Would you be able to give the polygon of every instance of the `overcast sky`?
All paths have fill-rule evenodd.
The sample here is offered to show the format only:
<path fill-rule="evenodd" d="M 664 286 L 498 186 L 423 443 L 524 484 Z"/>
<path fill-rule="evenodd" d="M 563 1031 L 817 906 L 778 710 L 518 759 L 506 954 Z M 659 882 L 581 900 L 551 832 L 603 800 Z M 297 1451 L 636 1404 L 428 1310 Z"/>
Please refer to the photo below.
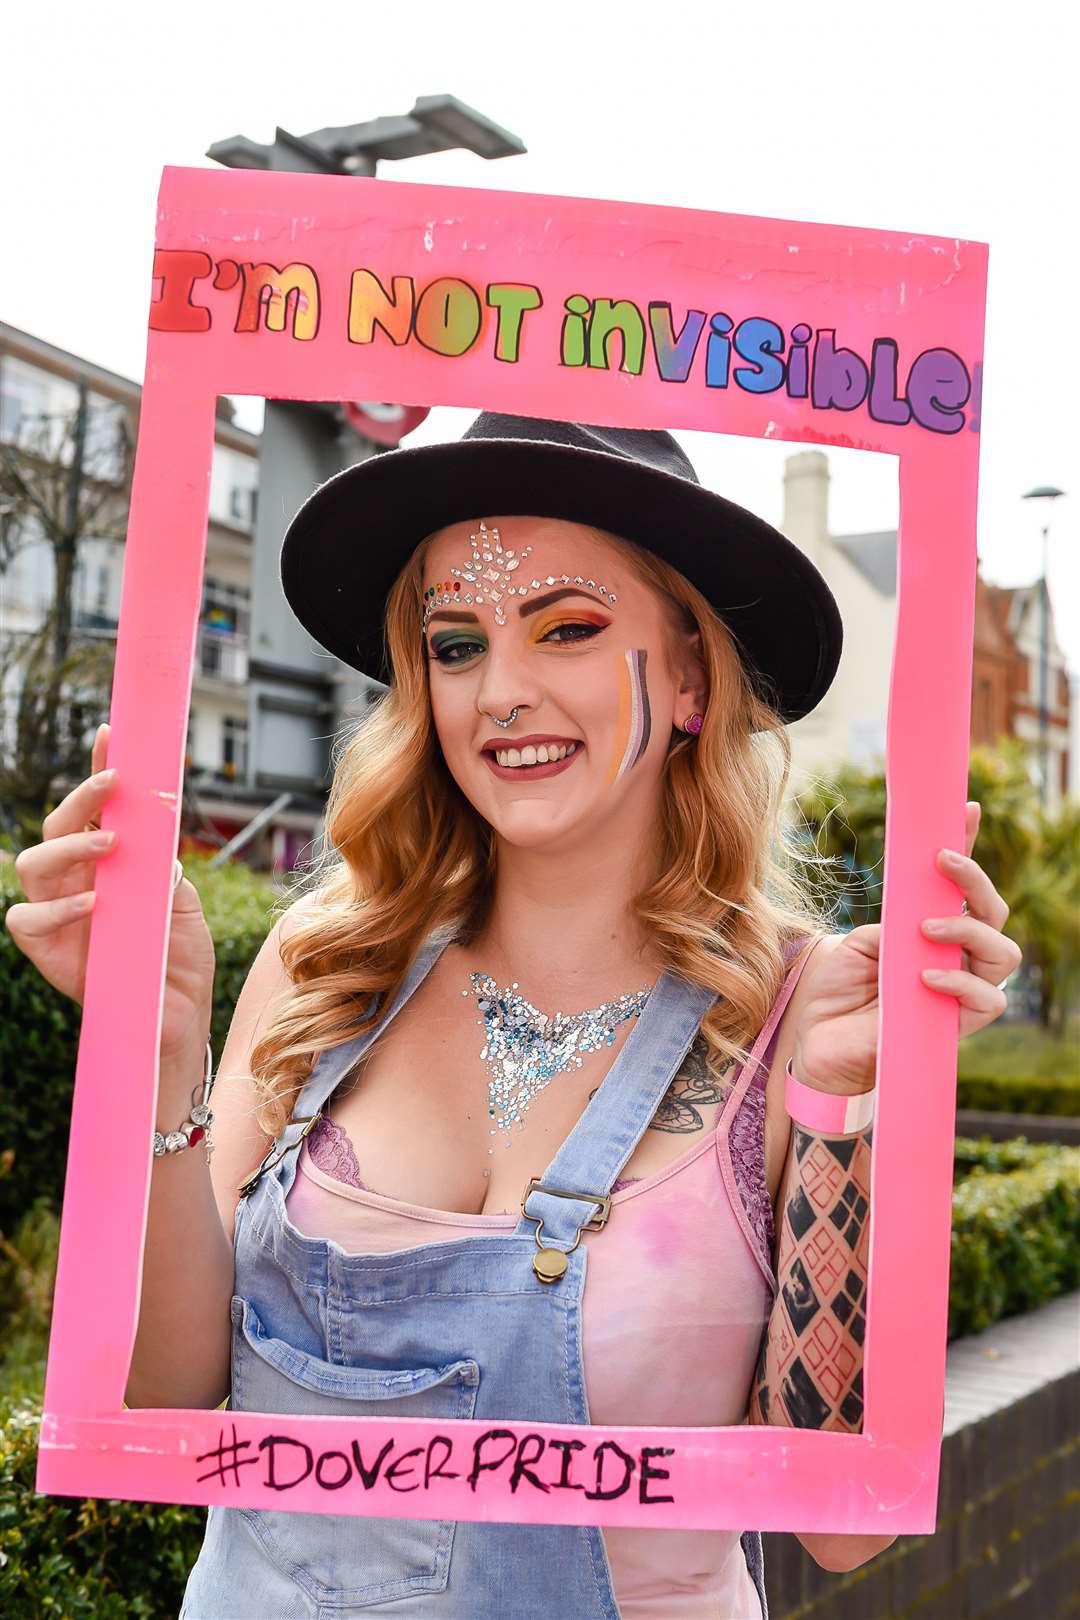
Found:
<path fill-rule="evenodd" d="M 1054 484 L 1072 493 L 1053 505 L 1050 570 L 1060 640 L 1080 671 L 1080 528 L 1071 364 L 1076 350 L 1065 293 L 1077 285 L 1077 27 L 1074 7 L 1032 0 L 1021 6 L 936 1 L 894 8 L 784 0 L 734 13 L 714 0 L 655 8 L 546 0 L 542 6 L 443 3 L 225 6 L 36 0 L 5 22 L 0 109 L 4 251 L 0 259 L 0 318 L 127 376 L 142 377 L 157 182 L 163 164 L 205 166 L 209 142 L 238 132 L 268 142 L 277 123 L 294 133 L 408 110 L 417 95 L 451 92 L 523 137 L 528 155 L 487 163 L 466 152 L 384 165 L 383 177 L 638 201 L 973 238 L 990 243 L 990 285 L 983 415 L 979 546 L 986 578 L 1013 585 L 1037 577 L 1043 503 L 1020 500 L 1033 485 Z M 681 434 L 705 482 L 778 521 L 783 445 Z M 896 466 L 890 458 L 830 450 L 833 532 L 886 528 L 896 523 Z M 424 437 L 454 436 L 457 412 L 431 419 Z"/>

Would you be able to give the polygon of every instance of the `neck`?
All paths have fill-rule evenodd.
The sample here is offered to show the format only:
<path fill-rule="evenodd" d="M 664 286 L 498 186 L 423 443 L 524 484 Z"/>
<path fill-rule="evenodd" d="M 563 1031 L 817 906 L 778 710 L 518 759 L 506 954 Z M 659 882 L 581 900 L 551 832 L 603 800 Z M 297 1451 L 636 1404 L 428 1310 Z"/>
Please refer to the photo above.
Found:
<path fill-rule="evenodd" d="M 489 919 L 468 950 L 477 967 L 504 983 L 518 980 L 522 993 L 537 1004 L 573 1010 L 652 984 L 661 969 L 630 903 L 643 884 L 644 859 L 629 853 L 626 841 L 614 838 L 577 850 L 544 851 L 499 844 L 495 894 Z"/>

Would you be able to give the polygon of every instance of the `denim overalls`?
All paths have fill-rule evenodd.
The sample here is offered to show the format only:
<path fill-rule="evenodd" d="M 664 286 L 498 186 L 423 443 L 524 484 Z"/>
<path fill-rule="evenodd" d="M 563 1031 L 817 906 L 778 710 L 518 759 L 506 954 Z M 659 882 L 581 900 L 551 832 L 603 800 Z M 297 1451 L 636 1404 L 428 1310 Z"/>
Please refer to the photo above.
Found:
<path fill-rule="evenodd" d="M 533 1191 L 514 1233 L 461 1238 L 381 1255 L 349 1255 L 334 1242 L 306 1237 L 288 1222 L 285 1209 L 306 1117 L 315 1115 L 428 973 L 453 935 L 442 930 L 425 941 L 385 1017 L 358 1039 L 321 1053 L 253 1193 L 237 1209 L 230 1408 L 268 1412 L 588 1424 L 580 1325 L 587 1255 L 578 1233 L 597 1213 L 597 1203 Z M 619 1620 L 606 1553 L 599 1527 L 414 1520 L 211 1507 L 203 1548 L 189 1578 L 180 1620 L 391 1620 Z M 663 974 L 600 1087 L 542 1177 L 543 1186 L 606 1195 L 636 1146 L 692 1042 L 713 993 Z M 532 1266 L 542 1219 L 542 1247 L 567 1251 L 566 1273 L 554 1284 L 541 1283 Z M 744 1534 L 743 1548 L 766 1615 L 760 1537 Z"/>

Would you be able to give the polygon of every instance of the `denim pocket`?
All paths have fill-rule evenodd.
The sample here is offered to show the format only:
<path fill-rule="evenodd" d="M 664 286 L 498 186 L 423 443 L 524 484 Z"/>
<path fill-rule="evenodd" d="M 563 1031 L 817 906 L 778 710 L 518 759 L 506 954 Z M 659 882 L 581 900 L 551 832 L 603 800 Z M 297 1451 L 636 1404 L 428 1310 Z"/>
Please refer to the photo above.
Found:
<path fill-rule="evenodd" d="M 356 1610 L 421 1593 L 444 1591 L 448 1585 L 455 1521 L 395 1519 L 261 1509 L 239 1509 L 242 1517 L 273 1564 L 323 1609 Z M 392 1418 L 465 1419 L 472 1417 L 478 1393 L 479 1367 L 473 1360 L 396 1371 L 348 1366 L 320 1360 L 267 1334 L 252 1303 L 238 1296 L 233 1298 L 233 1368 L 231 1408 L 268 1413 Z M 360 1438 L 364 1468 L 374 1467 L 376 1452 Z M 362 1480 L 355 1468 L 344 1487 L 364 1491 Z M 335 1462 L 331 1473 L 336 1489 L 342 1464 Z"/>

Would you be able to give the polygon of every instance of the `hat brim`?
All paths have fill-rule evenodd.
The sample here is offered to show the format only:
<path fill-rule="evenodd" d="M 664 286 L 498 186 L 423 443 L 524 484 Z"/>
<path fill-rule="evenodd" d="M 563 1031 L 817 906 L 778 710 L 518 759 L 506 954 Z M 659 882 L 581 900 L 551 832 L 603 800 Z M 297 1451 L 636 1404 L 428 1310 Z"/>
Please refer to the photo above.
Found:
<path fill-rule="evenodd" d="M 676 568 L 708 599 L 733 635 L 763 697 L 789 723 L 814 709 L 832 682 L 842 649 L 842 624 L 836 604 L 819 572 L 796 546 L 761 518 L 690 480 L 611 454 L 537 440 L 479 438 L 379 454 L 338 474 L 313 493 L 294 517 L 283 542 L 280 565 L 283 591 L 301 624 L 329 653 L 376 681 L 390 679 L 384 640 L 384 615 L 389 591 L 412 552 L 428 534 L 456 522 L 514 515 L 548 517 L 588 524 L 638 543 Z"/>

